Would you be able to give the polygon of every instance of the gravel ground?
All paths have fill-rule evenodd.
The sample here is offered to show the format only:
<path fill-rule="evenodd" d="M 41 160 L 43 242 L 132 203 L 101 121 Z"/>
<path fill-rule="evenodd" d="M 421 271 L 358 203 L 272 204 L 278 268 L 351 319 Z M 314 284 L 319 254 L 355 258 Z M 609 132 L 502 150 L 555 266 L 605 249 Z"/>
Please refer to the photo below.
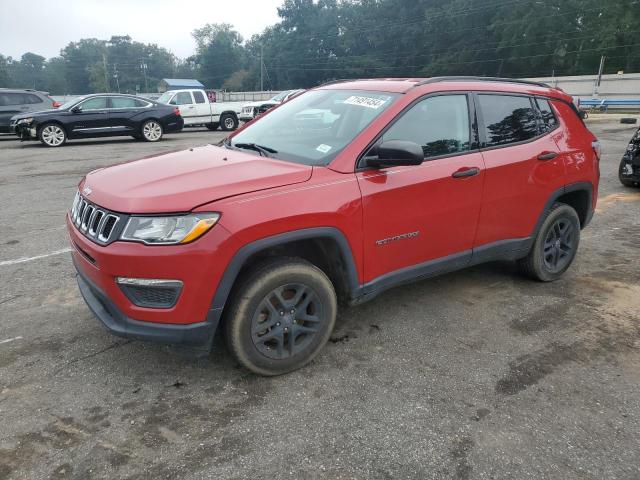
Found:
<path fill-rule="evenodd" d="M 0 137 L 0 478 L 15 479 L 205 479 L 316 479 L 638 479 L 640 470 L 640 192 L 623 188 L 617 181 L 617 164 L 635 127 L 618 123 L 616 117 L 593 115 L 588 124 L 604 143 L 599 209 L 591 225 L 584 231 L 578 258 L 564 279 L 552 284 L 535 283 L 519 277 L 511 263 L 493 263 L 388 291 L 369 303 L 340 311 L 336 333 L 319 358 L 303 370 L 271 380 L 254 376 L 236 366 L 219 341 L 210 357 L 193 361 L 166 347 L 115 338 L 105 331 L 80 299 L 68 253 L 63 219 L 80 177 L 90 170 L 157 153 L 220 140 L 222 133 L 196 129 L 173 135 L 154 145 L 126 139 L 72 142 L 56 150 Z"/>

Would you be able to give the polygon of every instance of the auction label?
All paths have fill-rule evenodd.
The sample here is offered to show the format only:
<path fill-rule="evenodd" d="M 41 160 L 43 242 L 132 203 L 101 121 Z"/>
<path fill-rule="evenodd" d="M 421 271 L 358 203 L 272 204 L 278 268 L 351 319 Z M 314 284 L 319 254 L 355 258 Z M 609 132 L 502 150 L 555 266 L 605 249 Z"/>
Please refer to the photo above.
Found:
<path fill-rule="evenodd" d="M 379 108 L 386 103 L 387 99 L 383 99 L 367 97 L 363 96 L 349 96 L 344 102 L 344 104 L 355 105 L 375 109 Z"/>

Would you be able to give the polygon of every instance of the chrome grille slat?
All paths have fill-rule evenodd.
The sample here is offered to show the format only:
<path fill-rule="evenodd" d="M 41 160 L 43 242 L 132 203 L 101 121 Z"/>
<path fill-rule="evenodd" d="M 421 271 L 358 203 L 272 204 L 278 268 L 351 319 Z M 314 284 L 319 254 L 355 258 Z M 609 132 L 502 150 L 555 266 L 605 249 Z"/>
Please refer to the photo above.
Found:
<path fill-rule="evenodd" d="M 103 244 L 108 243 L 113 240 L 112 236 L 116 230 L 116 226 L 121 218 L 118 214 L 113 213 L 89 202 L 78 193 L 74 199 L 70 213 L 70 217 L 72 222 L 75 226 L 83 235 L 97 243 Z"/>

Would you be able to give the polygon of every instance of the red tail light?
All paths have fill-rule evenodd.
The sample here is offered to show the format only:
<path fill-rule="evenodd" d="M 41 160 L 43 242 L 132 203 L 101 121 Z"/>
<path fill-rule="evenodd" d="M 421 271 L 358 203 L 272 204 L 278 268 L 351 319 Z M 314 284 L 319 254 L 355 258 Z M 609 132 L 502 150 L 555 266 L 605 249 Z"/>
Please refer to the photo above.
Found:
<path fill-rule="evenodd" d="M 178 107 L 174 107 L 173 111 L 176 116 L 181 116 L 181 115 L 180 111 Z"/>
<path fill-rule="evenodd" d="M 52 106 L 53 108 L 57 108 L 61 106 L 63 104 L 57 101 L 53 101 Z"/>

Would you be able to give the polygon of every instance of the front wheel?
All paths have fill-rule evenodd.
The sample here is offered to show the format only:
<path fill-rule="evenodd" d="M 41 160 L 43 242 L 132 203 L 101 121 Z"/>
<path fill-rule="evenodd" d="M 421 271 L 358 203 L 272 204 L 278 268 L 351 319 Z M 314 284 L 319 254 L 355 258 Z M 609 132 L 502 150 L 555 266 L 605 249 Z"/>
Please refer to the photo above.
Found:
<path fill-rule="evenodd" d="M 39 131 L 39 138 L 42 144 L 48 147 L 58 147 L 63 145 L 66 143 L 67 137 L 64 128 L 57 124 L 53 123 L 49 123 L 42 126 Z"/>
<path fill-rule="evenodd" d="M 152 142 L 160 141 L 163 135 L 163 130 L 161 125 L 155 120 L 148 120 L 143 124 L 142 129 L 142 137 L 145 141 Z"/>
<path fill-rule="evenodd" d="M 330 336 L 335 324 L 337 309 L 336 293 L 331 282 L 322 270 L 301 259 L 284 258 L 263 262 L 241 281 L 225 318 L 225 330 L 228 348 L 240 364 L 254 373 L 267 376 L 280 375 L 300 368 L 312 360 L 326 343 Z"/>
<path fill-rule="evenodd" d="M 547 282 L 559 279 L 570 266 L 574 259 L 579 245 L 580 235 L 580 222 L 576 211 L 569 205 L 557 203 L 552 208 L 542 225 L 534 242 L 532 249 L 526 257 L 518 261 L 518 268 L 526 275 L 537 280 Z"/>
<path fill-rule="evenodd" d="M 223 113 L 220 118 L 220 126 L 223 131 L 230 131 L 238 129 L 239 122 L 236 116 L 229 113 Z"/>

